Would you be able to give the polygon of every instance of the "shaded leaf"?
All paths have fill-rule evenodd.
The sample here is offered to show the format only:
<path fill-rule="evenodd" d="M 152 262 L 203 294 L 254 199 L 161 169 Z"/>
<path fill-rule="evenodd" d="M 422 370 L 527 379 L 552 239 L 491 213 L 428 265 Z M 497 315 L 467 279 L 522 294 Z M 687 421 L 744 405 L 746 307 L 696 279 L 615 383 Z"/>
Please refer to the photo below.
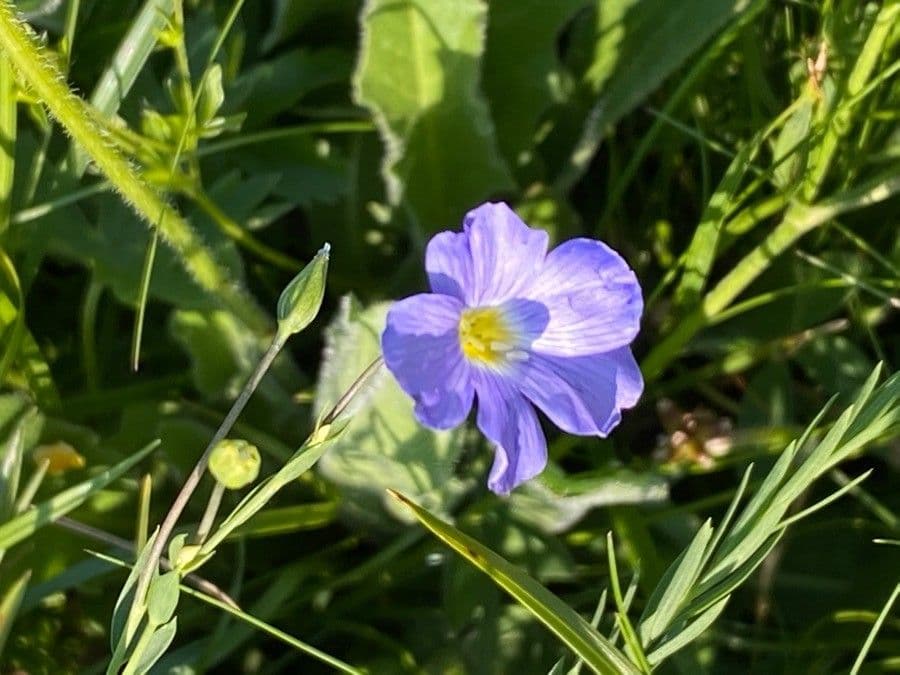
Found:
<path fill-rule="evenodd" d="M 486 8 L 479 0 L 368 0 L 362 14 L 362 43 L 360 57 L 353 79 L 355 101 L 371 110 L 385 143 L 383 170 L 390 204 L 396 206 L 404 201 L 411 206 L 421 228 L 428 233 L 457 224 L 466 211 L 495 192 L 513 187 L 508 169 L 499 156 L 488 108 L 479 90 L 479 63 L 484 47 Z"/>

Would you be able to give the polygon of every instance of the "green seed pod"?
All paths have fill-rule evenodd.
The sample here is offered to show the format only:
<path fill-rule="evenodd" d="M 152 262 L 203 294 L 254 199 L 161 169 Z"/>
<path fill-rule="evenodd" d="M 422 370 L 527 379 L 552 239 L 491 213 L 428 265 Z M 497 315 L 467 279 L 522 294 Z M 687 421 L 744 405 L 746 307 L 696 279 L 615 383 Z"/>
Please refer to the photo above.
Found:
<path fill-rule="evenodd" d="M 210 457 L 209 468 L 216 480 L 226 488 L 234 490 L 240 489 L 251 483 L 257 478 L 260 467 L 260 456 L 257 448 L 244 440 L 236 439 L 225 439 L 216 446 Z"/>
<path fill-rule="evenodd" d="M 330 245 L 326 243 L 316 255 L 286 287 L 279 298 L 277 309 L 279 329 L 285 336 L 300 332 L 314 319 L 320 308 L 324 294 L 330 251 Z"/>

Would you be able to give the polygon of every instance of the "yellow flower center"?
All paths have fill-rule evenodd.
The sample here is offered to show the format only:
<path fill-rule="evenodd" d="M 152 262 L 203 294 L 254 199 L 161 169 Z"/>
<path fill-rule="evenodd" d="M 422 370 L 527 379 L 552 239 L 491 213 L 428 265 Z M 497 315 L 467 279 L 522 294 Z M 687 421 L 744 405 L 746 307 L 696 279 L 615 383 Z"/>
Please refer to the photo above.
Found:
<path fill-rule="evenodd" d="M 485 365 L 493 366 L 505 360 L 515 345 L 514 334 L 500 309 L 495 307 L 484 307 L 467 309 L 462 312 L 459 327 L 459 336 L 460 344 L 463 354 L 471 361 L 478 362 Z"/>

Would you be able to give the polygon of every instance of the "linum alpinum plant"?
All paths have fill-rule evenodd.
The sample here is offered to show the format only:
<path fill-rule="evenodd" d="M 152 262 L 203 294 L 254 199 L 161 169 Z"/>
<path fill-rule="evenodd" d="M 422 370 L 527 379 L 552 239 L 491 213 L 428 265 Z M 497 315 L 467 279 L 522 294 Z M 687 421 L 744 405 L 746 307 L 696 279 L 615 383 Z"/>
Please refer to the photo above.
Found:
<path fill-rule="evenodd" d="M 845 537 L 850 528 L 822 508 L 865 510 L 889 546 L 896 545 L 897 516 L 866 491 L 884 475 L 893 476 L 900 415 L 900 376 L 883 373 L 894 358 L 898 243 L 890 210 L 900 192 L 896 124 L 900 3 L 837 0 L 821 3 L 686 0 L 680 13 L 664 0 L 561 1 L 371 0 L 361 3 L 132 0 L 136 16 L 119 24 L 119 2 L 0 2 L 0 419 L 0 572 L 15 571 L 0 581 L 0 643 L 37 660 L 34 672 L 282 671 L 310 667 L 347 672 L 517 672 L 524 661 L 559 674 L 693 671 L 681 659 L 757 662 L 780 649 L 786 659 L 860 671 L 874 652 L 892 649 L 890 612 L 900 592 L 872 583 L 881 611 L 834 612 L 835 599 L 807 631 L 745 612 L 753 575 L 763 590 L 802 520 Z M 669 396 L 703 400 L 735 451 L 714 457 L 704 429 L 679 429 L 652 446 L 661 426 L 652 405 Z M 79 540 L 60 556 L 41 539 L 54 527 L 109 547 L 89 559 Z M 814 599 L 839 583 L 811 565 L 794 597 Z M 324 355 L 309 328 L 321 309 L 346 292 L 325 334 Z M 747 318 L 788 300 L 787 334 Z M 48 652 L 84 637 L 85 646 L 65 664 Z M 817 633 L 826 622 L 841 639 L 836 649 Z M 78 438 L 92 451 L 79 450 L 43 433 Z M 674 492 L 692 479 L 703 485 L 684 500 Z M 45 11 L 33 30 L 16 12 Z M 807 298 L 829 293 L 807 319 Z M 75 92 L 99 77 L 88 101 Z"/>

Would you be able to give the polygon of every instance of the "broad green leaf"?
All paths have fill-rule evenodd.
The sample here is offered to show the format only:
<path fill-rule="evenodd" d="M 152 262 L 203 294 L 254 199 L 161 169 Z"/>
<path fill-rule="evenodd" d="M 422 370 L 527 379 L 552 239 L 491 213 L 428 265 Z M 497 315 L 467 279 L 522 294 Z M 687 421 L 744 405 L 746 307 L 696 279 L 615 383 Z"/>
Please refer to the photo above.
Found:
<path fill-rule="evenodd" d="M 300 3 L 293 0 L 274 0 L 270 27 L 262 42 L 262 51 L 267 52 L 312 23 L 318 21 L 331 27 L 345 15 L 350 16 L 357 10 L 357 3 L 353 0 L 306 0 Z"/>
<path fill-rule="evenodd" d="M 613 124 L 638 104 L 729 20 L 747 8 L 750 0 L 686 0 L 680 3 L 677 11 L 673 11 L 668 0 L 598 0 L 596 4 L 598 22 L 594 61 L 586 74 L 586 79 L 600 97 L 602 126 Z"/>
<path fill-rule="evenodd" d="M 123 475 L 156 448 L 157 443 L 152 443 L 116 465 L 81 483 L 65 490 L 46 501 L 31 507 L 25 512 L 0 526 L 0 549 L 7 549 L 29 537 L 38 529 L 65 515 L 82 504 L 93 495 Z"/>
<path fill-rule="evenodd" d="M 224 110 L 230 113 L 247 112 L 244 128 L 250 129 L 260 127 L 277 115 L 288 110 L 313 90 L 325 86 L 339 84 L 345 86 L 351 70 L 352 56 L 348 51 L 329 49 L 313 51 L 306 49 L 294 49 L 269 60 L 260 63 L 244 71 L 228 89 Z"/>
<path fill-rule="evenodd" d="M 509 496 L 509 500 L 518 518 L 533 524 L 545 532 L 558 534 L 569 530 L 593 509 L 626 504 L 661 504 L 669 499 L 669 483 L 662 475 L 645 472 L 638 472 L 618 466 L 593 472 L 590 476 L 567 475 L 551 462 L 541 475 L 519 487 Z"/>
<path fill-rule="evenodd" d="M 209 399 L 223 398 L 230 400 L 237 396 L 254 366 L 259 354 L 259 343 L 255 336 L 230 314 L 223 311 L 213 311 L 205 312 L 179 309 L 172 314 L 169 325 L 171 334 L 190 356 L 192 381 L 200 393 Z"/>
<path fill-rule="evenodd" d="M 638 673 L 633 664 L 582 617 L 559 598 L 522 571 L 512 565 L 504 559 L 396 491 L 390 491 L 391 496 L 410 509 L 416 518 L 435 535 L 485 573 L 499 586 L 543 623 L 592 668 L 599 673 L 621 674 Z"/>
<path fill-rule="evenodd" d="M 371 110 L 385 143 L 383 170 L 390 205 L 409 204 L 421 229 L 428 233 L 457 225 L 466 211 L 494 193 L 514 187 L 507 168 L 499 156 L 492 123 L 487 106 L 479 90 L 480 61 L 484 48 L 486 5 L 479 0 L 368 0 L 362 12 L 362 42 L 359 60 L 353 79 L 355 101 Z"/>
<path fill-rule="evenodd" d="M 521 155 L 530 151 L 535 144 L 535 137 L 542 114 L 557 101 L 561 67 L 557 57 L 560 32 L 577 11 L 591 4 L 591 0 L 520 0 L 490 3 L 487 36 L 487 45 L 484 57 L 484 90 L 490 101 L 491 111 L 496 127 L 498 143 L 508 163 L 514 165 L 528 158 Z"/>
<path fill-rule="evenodd" d="M 454 475 L 454 463 L 461 450 L 462 430 L 435 432 L 422 426 L 413 415 L 413 402 L 385 371 L 378 376 L 376 383 L 353 403 L 353 417 L 346 432 L 319 464 L 320 473 L 338 486 L 344 497 L 342 508 L 345 516 L 363 523 L 391 527 L 391 520 L 385 518 L 385 508 L 391 516 L 408 521 L 408 512 L 396 508 L 392 500 L 385 500 L 385 488 L 392 488 L 409 494 L 432 510 L 445 513 L 465 487 Z M 389 303 L 379 303 L 363 310 L 350 296 L 342 299 L 339 312 L 326 331 L 326 347 L 318 382 L 314 408 L 317 417 L 330 409 L 363 370 L 381 354 L 380 339 Z"/>
<path fill-rule="evenodd" d="M 158 576 L 151 582 L 147 592 L 147 610 L 148 620 L 155 626 L 161 626 L 169 621 L 173 616 L 179 600 L 179 588 L 180 574 L 174 570 Z"/>

